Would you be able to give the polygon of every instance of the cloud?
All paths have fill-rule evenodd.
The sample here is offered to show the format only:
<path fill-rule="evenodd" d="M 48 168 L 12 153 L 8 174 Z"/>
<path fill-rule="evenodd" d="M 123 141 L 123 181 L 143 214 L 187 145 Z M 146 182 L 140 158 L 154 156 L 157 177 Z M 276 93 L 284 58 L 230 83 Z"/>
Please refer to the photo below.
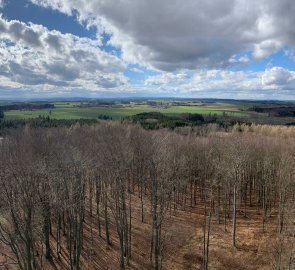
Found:
<path fill-rule="evenodd" d="M 288 57 L 295 62 L 295 49 L 286 49 L 285 51 L 284 49 L 284 54 Z"/>
<path fill-rule="evenodd" d="M 142 74 L 144 73 L 144 71 L 138 68 L 134 67 L 133 68 L 129 68 L 129 70 L 135 73 Z"/>
<path fill-rule="evenodd" d="M 129 0 L 110 0 L 106 1 L 100 0 L 30 0 L 35 4 L 54 9 L 69 15 L 77 14 L 79 20 L 89 25 L 97 25 L 98 35 L 104 32 L 111 33 L 110 44 L 121 49 L 123 59 L 130 63 L 138 64 L 164 71 L 174 71 L 180 69 L 189 69 L 194 70 L 202 68 L 217 69 L 223 68 L 233 64 L 233 56 L 245 51 L 251 52 L 253 59 L 261 59 L 269 55 L 287 45 L 291 47 L 295 45 L 295 32 L 294 28 L 295 20 L 295 6 L 292 0 L 221 0 L 213 1 L 201 0 L 197 1 L 193 0 L 139 0 L 135 1 Z M 249 59 L 240 59 L 237 63 L 245 63 Z"/>
<path fill-rule="evenodd" d="M 295 72 L 281 67 L 273 67 L 269 69 L 268 69 L 263 73 L 261 77 L 262 79 L 262 85 L 266 88 L 277 89 L 277 90 L 281 89 L 290 90 L 295 90 Z"/>
<path fill-rule="evenodd" d="M 270 55 L 274 52 L 278 50 L 283 47 L 283 45 L 282 41 L 278 40 L 265 40 L 258 44 L 255 44 L 253 54 L 253 58 L 257 60 L 263 59 L 264 58 Z"/>
<path fill-rule="evenodd" d="M 47 89 L 56 90 L 59 86 L 65 91 L 72 89 L 86 89 L 90 91 L 100 91 L 106 88 L 113 88 L 126 86 L 128 83 L 128 79 L 124 77 L 123 73 L 126 68 L 126 64 L 122 60 L 115 56 L 103 51 L 99 48 L 101 44 L 100 40 L 93 40 L 86 38 L 82 38 L 69 34 L 63 34 L 57 31 L 50 31 L 46 28 L 40 25 L 32 24 L 28 24 L 15 20 L 9 21 L 0 17 L 0 78 L 2 87 L 12 87 L 34 90 Z"/>
<path fill-rule="evenodd" d="M 83 38 L 70 34 L 63 34 L 58 31 L 48 29 L 41 25 L 26 23 L 15 20 L 9 21 L 0 16 L 0 87 L 28 90 L 43 93 L 92 93 L 137 93 L 141 92 L 180 95 L 214 94 L 219 97 L 226 93 L 230 98 L 240 94 L 251 97 L 257 95 L 267 96 L 280 95 L 287 96 L 294 95 L 294 72 L 283 67 L 269 67 L 260 72 L 244 71 L 230 71 L 252 66 L 251 61 L 263 59 L 281 49 L 285 49 L 285 55 L 294 60 L 295 42 L 295 7 L 292 0 L 219 0 L 214 1 L 202 0 L 119 0 L 30 0 L 33 4 L 53 9 L 78 19 L 83 26 L 88 27 L 95 26 L 97 30 L 96 39 Z M 158 74 L 148 77 L 143 83 L 139 78 L 145 78 L 148 74 Z M 103 49 L 115 47 L 116 53 Z M 128 69 L 130 78 L 131 82 L 124 74 Z M 6 1 L 0 0 L 0 6 Z"/>
<path fill-rule="evenodd" d="M 0 0 L 0 9 L 3 9 L 6 4 L 6 0 Z"/>
<path fill-rule="evenodd" d="M 278 95 L 282 95 L 286 97 L 294 96 L 295 86 L 295 72 L 289 70 L 281 67 L 273 67 L 262 72 L 240 71 L 234 71 L 211 69 L 213 70 L 198 70 L 192 75 L 185 74 L 163 73 L 159 75 L 148 77 L 145 81 L 145 85 L 148 87 L 157 87 L 157 90 L 163 92 L 174 93 L 183 96 L 198 96 L 203 94 L 206 96 L 214 96 L 232 98 L 238 96 L 245 98 L 254 98 L 260 95 L 262 97 L 268 97 Z"/>
<path fill-rule="evenodd" d="M 250 62 L 250 58 L 247 55 L 238 57 L 235 55 L 234 55 L 229 59 L 229 63 L 234 64 L 246 64 Z"/>
<path fill-rule="evenodd" d="M 144 84 L 147 85 L 166 85 L 170 84 L 177 85 L 187 81 L 188 77 L 189 76 L 184 73 L 175 74 L 169 73 L 162 73 L 162 74 L 154 76 L 150 76 L 145 80 Z"/>
<path fill-rule="evenodd" d="M 57 50 L 55 51 L 60 52 L 62 51 L 62 47 L 61 38 L 57 35 L 56 35 L 49 33 L 45 39 L 45 41 L 49 46 L 52 49 Z"/>

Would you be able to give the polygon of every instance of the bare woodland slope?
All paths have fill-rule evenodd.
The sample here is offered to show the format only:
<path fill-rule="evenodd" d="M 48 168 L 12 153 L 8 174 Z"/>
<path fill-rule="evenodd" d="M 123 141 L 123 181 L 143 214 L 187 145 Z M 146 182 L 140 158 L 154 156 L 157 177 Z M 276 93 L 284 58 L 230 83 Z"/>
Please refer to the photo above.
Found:
<path fill-rule="evenodd" d="M 114 123 L 88 127 L 14 130 L 0 143 L 0 269 L 216 269 L 295 269 L 295 263 L 295 173 L 295 128 L 261 126 L 239 126 L 230 133 L 206 132 L 201 136 L 193 132 L 145 131 L 139 127 Z"/>

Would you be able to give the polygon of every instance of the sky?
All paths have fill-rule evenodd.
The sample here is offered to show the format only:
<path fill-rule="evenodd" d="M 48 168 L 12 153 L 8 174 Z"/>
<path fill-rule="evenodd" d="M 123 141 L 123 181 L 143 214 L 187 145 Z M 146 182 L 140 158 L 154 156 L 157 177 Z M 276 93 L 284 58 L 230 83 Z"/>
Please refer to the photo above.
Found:
<path fill-rule="evenodd" d="M 107 98 L 114 97 L 149 97 L 267 99 L 295 100 L 295 0 L 120 0 L 0 0 L 0 99 L 19 99 L 69 97 Z"/>

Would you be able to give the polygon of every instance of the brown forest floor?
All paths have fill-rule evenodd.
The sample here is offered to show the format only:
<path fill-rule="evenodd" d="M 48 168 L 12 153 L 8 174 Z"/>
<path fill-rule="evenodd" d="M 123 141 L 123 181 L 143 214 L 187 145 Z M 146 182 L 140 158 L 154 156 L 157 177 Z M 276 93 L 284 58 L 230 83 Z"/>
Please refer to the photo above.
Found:
<path fill-rule="evenodd" d="M 262 222 L 261 215 L 257 214 L 255 206 L 247 209 L 247 217 L 238 212 L 237 219 L 237 248 L 232 248 L 231 229 L 231 220 L 227 220 L 227 232 L 225 232 L 222 217 L 221 218 L 221 225 L 217 223 L 216 216 L 212 215 L 209 256 L 209 269 L 221 269 L 228 270 L 233 269 L 238 270 L 271 269 L 272 247 L 276 230 L 276 220 L 275 216 L 268 218 L 266 226 L 266 232 L 262 232 Z M 193 207 L 187 206 L 185 210 L 180 210 L 172 211 L 171 218 L 168 211 L 164 228 L 165 243 L 163 269 L 171 270 L 186 269 L 202 269 L 202 263 L 203 233 L 202 226 L 204 219 L 204 208 L 200 203 L 199 206 Z M 112 245 L 108 246 L 105 240 L 104 227 L 104 223 L 102 221 L 102 237 L 99 237 L 96 217 L 90 217 L 90 213 L 86 212 L 84 228 L 84 245 L 81 258 L 81 269 L 93 269 L 108 270 L 119 269 L 119 245 L 115 225 L 111 221 L 111 237 Z M 145 223 L 141 222 L 140 202 L 136 196 L 133 196 L 132 229 L 132 257 L 129 265 L 125 269 L 150 269 L 149 264 L 149 251 L 151 230 L 148 205 L 145 208 Z M 64 247 L 61 256 L 59 260 L 56 255 L 55 231 L 53 228 L 53 236 L 51 240 L 53 259 L 50 263 L 43 259 L 44 269 L 70 269 L 67 259 L 68 254 Z M 0 269 L 17 269 L 17 267 L 7 266 L 1 266 L 6 259 L 1 254 L 0 248 Z M 95 212 L 95 205 L 92 210 Z"/>

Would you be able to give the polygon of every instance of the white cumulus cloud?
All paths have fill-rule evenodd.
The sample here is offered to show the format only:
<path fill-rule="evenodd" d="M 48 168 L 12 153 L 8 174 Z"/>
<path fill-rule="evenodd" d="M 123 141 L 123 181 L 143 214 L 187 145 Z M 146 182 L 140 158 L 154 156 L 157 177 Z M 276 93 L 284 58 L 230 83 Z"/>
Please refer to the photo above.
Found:
<path fill-rule="evenodd" d="M 74 11 L 78 12 L 78 19 L 98 27 L 98 35 L 104 31 L 112 34 L 110 44 L 121 48 L 124 60 L 166 71 L 174 71 L 178 69 L 223 68 L 232 63 L 232 57 L 246 50 L 252 52 L 253 59 L 260 59 L 269 55 L 287 45 L 295 46 L 295 34 L 294 30 L 295 18 L 295 6 L 292 0 L 219 0 L 215 1 L 201 0 L 160 0 L 107 0 L 30 0 L 35 4 L 54 9 L 72 16 Z M 239 62 L 247 61 L 241 58 Z"/>
<path fill-rule="evenodd" d="M 294 96 L 295 86 L 295 72 L 289 70 L 281 67 L 273 67 L 262 72 L 240 71 L 231 71 L 218 69 L 206 70 L 198 70 L 192 75 L 185 74 L 165 73 L 158 75 L 148 77 L 145 81 L 145 85 L 151 87 L 157 87 L 158 90 L 164 92 L 169 92 L 184 96 L 191 96 L 204 94 L 208 96 L 217 95 L 221 98 L 232 98 L 240 95 L 242 98 L 256 98 L 258 94 L 262 97 L 268 97 L 279 93 L 286 97 Z"/>
<path fill-rule="evenodd" d="M 273 67 L 269 69 L 268 69 L 263 73 L 261 77 L 262 79 L 262 85 L 266 88 L 278 89 L 295 90 L 295 72 L 281 67 Z"/>
<path fill-rule="evenodd" d="M 99 47 L 101 44 L 100 40 L 94 40 L 78 37 L 71 34 L 63 34 L 57 31 L 50 31 L 46 28 L 40 25 L 32 24 L 28 24 L 15 20 L 9 21 L 0 17 L 0 78 L 2 87 L 11 87 L 31 89 L 52 89 L 56 88 L 71 89 L 84 89 L 96 91 L 107 89 L 120 87 L 128 84 L 128 79 L 122 74 L 126 68 L 126 64 L 116 56 L 103 51 Z"/>

